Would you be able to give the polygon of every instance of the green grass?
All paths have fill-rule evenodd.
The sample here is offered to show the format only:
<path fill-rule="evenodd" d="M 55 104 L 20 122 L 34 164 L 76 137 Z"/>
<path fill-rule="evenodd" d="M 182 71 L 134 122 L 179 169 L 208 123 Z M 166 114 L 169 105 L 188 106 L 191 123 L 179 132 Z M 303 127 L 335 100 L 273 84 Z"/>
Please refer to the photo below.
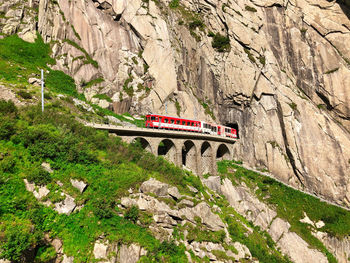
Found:
<path fill-rule="evenodd" d="M 253 7 L 246 5 L 245 8 L 246 11 L 253 12 L 257 12 L 257 10 Z"/>
<path fill-rule="evenodd" d="M 303 238 L 310 246 L 318 249 L 325 254 L 330 262 L 336 262 L 334 257 L 317 238 L 311 234 L 312 227 L 304 224 L 298 221 L 304 217 L 304 211 L 312 221 L 317 222 L 321 219 L 326 225 L 319 230 L 341 239 L 350 235 L 350 212 L 341 208 L 329 204 L 314 197 L 288 187 L 271 178 L 264 176 L 243 168 L 233 163 L 226 161 L 218 162 L 219 170 L 222 174 L 227 174 L 232 181 L 237 182 L 245 182 L 257 196 L 260 200 L 274 206 L 279 217 L 288 221 L 291 225 L 291 231 L 295 232 Z M 234 174 L 228 172 L 229 167 L 236 169 Z"/>
<path fill-rule="evenodd" d="M 105 80 L 101 77 L 94 79 L 86 83 L 87 82 L 83 82 L 81 85 L 82 87 L 86 89 L 91 87 L 95 85 L 103 82 Z"/>
<path fill-rule="evenodd" d="M 97 98 L 103 100 L 105 100 L 109 102 L 112 102 L 112 99 L 108 96 L 105 94 L 97 94 L 93 96 L 93 98 Z"/>
<path fill-rule="evenodd" d="M 249 59 L 252 63 L 256 63 L 256 61 L 254 57 L 251 53 L 249 49 L 248 48 L 244 48 L 244 51 L 247 55 Z"/>
<path fill-rule="evenodd" d="M 69 44 L 79 50 L 84 53 L 85 57 L 84 64 L 90 64 L 97 68 L 99 67 L 98 62 L 92 59 L 91 57 L 84 48 L 80 47 L 77 43 L 71 40 L 67 39 L 66 39 L 63 41 Z"/>
<path fill-rule="evenodd" d="M 0 81 L 2 81 L 10 84 L 21 85 L 28 85 L 28 78 L 35 76 L 36 78 L 40 78 L 40 70 L 42 69 L 46 70 L 44 74 L 46 87 L 57 93 L 61 93 L 84 99 L 82 95 L 78 94 L 76 90 L 76 86 L 72 78 L 61 71 L 52 70 L 48 66 L 55 64 L 55 60 L 50 57 L 50 45 L 44 43 L 40 35 L 38 35 L 35 43 L 29 43 L 22 40 L 17 35 L 13 35 L 0 40 Z"/>
<path fill-rule="evenodd" d="M 0 165 L 0 233 L 1 256 L 15 261 L 19 259 L 28 248 L 37 247 L 37 260 L 48 260 L 55 256 L 51 247 L 44 244 L 43 237 L 45 232 L 53 238 L 58 237 L 63 241 L 65 254 L 74 257 L 77 262 L 93 261 L 92 249 L 95 241 L 103 233 L 110 242 L 129 244 L 138 243 L 150 252 L 142 260 L 146 262 L 187 262 L 183 246 L 177 246 L 171 242 L 159 242 L 144 226 L 134 224 L 136 218 L 140 216 L 146 225 L 150 218 L 131 210 L 126 219 L 118 216 L 116 201 L 126 194 L 129 188 L 137 189 L 142 182 L 152 176 L 159 180 L 176 186 L 184 193 L 190 193 L 186 185 L 190 185 L 200 188 L 199 179 L 169 163 L 160 157 L 156 157 L 140 148 L 137 144 L 131 145 L 124 144 L 119 138 L 109 137 L 107 132 L 98 131 L 84 126 L 76 121 L 74 116 L 66 114 L 61 108 L 48 108 L 42 115 L 40 107 L 34 106 L 22 108 L 20 113 L 12 103 L 0 101 L 0 151 L 2 158 Z M 56 198 L 62 190 L 74 197 L 78 204 L 84 204 L 84 208 L 68 216 L 56 213 L 52 208 L 43 206 L 34 198 L 33 194 L 25 190 L 23 177 L 40 184 L 47 184 L 51 192 L 49 197 Z M 83 195 L 70 185 L 70 178 L 83 180 L 89 185 Z M 43 161 L 50 162 L 54 174 L 42 173 L 40 166 Z M 4 123 L 10 123 L 13 129 L 8 129 Z M 60 189 L 57 184 L 58 179 L 64 186 Z M 32 177 L 27 171 L 34 171 Z"/>

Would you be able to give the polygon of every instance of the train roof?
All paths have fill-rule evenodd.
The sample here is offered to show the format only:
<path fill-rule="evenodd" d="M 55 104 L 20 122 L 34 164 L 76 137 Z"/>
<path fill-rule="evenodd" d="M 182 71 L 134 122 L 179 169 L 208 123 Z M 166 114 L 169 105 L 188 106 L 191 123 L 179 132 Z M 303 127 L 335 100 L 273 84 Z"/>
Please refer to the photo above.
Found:
<path fill-rule="evenodd" d="M 171 118 L 184 120 L 189 121 L 200 122 L 204 122 L 211 125 L 221 126 L 225 128 L 229 128 L 234 129 L 234 128 L 227 126 L 226 126 L 222 124 L 217 124 L 213 123 L 215 124 L 209 122 L 197 120 L 193 120 L 184 118 L 171 116 L 156 114 L 149 114 L 145 115 L 145 117 L 150 116 L 167 117 Z"/>
<path fill-rule="evenodd" d="M 201 120 L 195 120 L 179 117 L 169 116 L 165 115 L 155 114 L 148 114 L 144 116 L 147 116 L 145 117 L 150 116 L 154 116 L 167 117 L 171 118 L 184 120 L 193 121 L 197 122 Z"/>

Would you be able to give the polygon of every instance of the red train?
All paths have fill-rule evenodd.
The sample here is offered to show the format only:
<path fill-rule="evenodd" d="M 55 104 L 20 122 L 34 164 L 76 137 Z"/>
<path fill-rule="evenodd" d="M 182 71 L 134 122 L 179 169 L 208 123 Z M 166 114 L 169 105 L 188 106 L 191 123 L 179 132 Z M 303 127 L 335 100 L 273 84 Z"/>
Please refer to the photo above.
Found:
<path fill-rule="evenodd" d="M 145 124 L 146 128 L 168 129 L 169 130 L 185 131 L 192 132 L 208 134 L 220 136 L 233 138 L 237 138 L 237 131 L 233 128 L 215 124 L 211 124 L 203 121 L 199 121 L 180 118 L 153 114 L 146 115 L 146 120 Z"/>

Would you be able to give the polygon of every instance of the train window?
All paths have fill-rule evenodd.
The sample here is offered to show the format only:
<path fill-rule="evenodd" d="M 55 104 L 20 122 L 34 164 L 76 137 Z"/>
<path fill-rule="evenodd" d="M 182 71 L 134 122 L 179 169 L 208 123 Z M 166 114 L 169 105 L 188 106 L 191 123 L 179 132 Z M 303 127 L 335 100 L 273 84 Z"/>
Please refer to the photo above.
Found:
<path fill-rule="evenodd" d="M 180 120 L 176 120 L 176 124 L 180 124 Z"/>
<path fill-rule="evenodd" d="M 186 122 L 184 121 L 182 121 L 182 125 L 186 125 Z"/>
<path fill-rule="evenodd" d="M 151 118 L 151 120 L 155 120 L 156 119 L 153 115 Z"/>
<path fill-rule="evenodd" d="M 174 120 L 172 119 L 170 120 L 171 124 L 174 124 Z"/>
<path fill-rule="evenodd" d="M 168 119 L 164 119 L 164 123 L 168 123 Z"/>

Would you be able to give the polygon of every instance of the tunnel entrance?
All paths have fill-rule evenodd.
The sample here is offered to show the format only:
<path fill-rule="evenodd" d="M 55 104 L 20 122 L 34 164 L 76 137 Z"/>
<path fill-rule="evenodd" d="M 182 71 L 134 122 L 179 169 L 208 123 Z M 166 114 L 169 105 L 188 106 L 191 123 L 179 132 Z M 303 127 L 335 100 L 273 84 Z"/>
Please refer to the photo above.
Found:
<path fill-rule="evenodd" d="M 212 172 L 213 170 L 213 161 L 212 156 L 213 158 L 213 153 L 211 145 L 210 146 L 209 142 L 206 141 L 202 144 L 201 149 L 201 173 L 203 174 L 207 174 Z"/>
<path fill-rule="evenodd" d="M 182 148 L 182 164 L 194 172 L 197 172 L 196 166 L 197 162 L 196 150 L 195 146 L 193 142 L 189 140 L 186 140 Z"/>
<path fill-rule="evenodd" d="M 138 145 L 139 146 L 143 149 L 151 153 L 153 153 L 150 145 L 148 141 L 145 139 L 141 137 L 136 137 L 138 138 L 133 139 L 132 144 Z"/>
<path fill-rule="evenodd" d="M 228 127 L 230 127 L 236 129 L 237 137 L 238 140 L 239 136 L 239 128 L 238 123 L 225 123 L 224 125 Z"/>
<path fill-rule="evenodd" d="M 230 152 L 228 148 L 225 144 L 221 144 L 218 148 L 217 150 L 216 157 L 217 160 L 229 160 L 230 158 Z"/>
<path fill-rule="evenodd" d="M 157 152 L 158 156 L 162 156 L 171 162 L 176 163 L 176 148 L 174 144 L 171 140 L 167 139 L 164 139 L 159 143 Z"/>

